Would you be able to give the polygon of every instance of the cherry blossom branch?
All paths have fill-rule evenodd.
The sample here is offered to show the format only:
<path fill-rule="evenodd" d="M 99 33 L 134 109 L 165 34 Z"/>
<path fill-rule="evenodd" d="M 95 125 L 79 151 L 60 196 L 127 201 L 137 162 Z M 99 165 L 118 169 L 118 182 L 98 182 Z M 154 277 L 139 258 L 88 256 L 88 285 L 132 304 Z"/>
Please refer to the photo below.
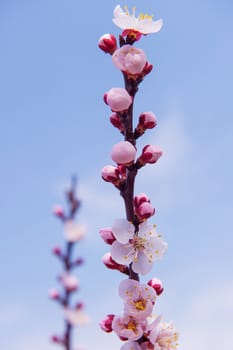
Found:
<path fill-rule="evenodd" d="M 85 227 L 78 225 L 74 221 L 81 204 L 76 195 L 77 181 L 76 177 L 71 178 L 71 184 L 70 188 L 66 193 L 66 197 L 68 208 L 66 213 L 60 205 L 56 205 L 53 210 L 55 215 L 62 223 L 64 228 L 65 242 L 65 246 L 63 250 L 57 246 L 53 248 L 53 253 L 61 263 L 63 268 L 62 274 L 58 276 L 58 281 L 60 285 L 61 292 L 54 288 L 49 291 L 49 295 L 51 299 L 57 301 L 63 311 L 64 317 L 64 332 L 63 336 L 52 335 L 52 339 L 53 343 L 60 345 L 66 350 L 72 350 L 72 341 L 73 327 L 88 323 L 88 317 L 83 310 L 84 306 L 82 302 L 76 302 L 75 306 L 71 306 L 71 300 L 75 295 L 79 288 L 79 283 L 77 277 L 73 274 L 73 270 L 83 264 L 83 260 L 80 256 L 74 260 L 73 253 L 75 246 L 85 235 Z"/>
<path fill-rule="evenodd" d="M 115 37 L 111 34 L 104 34 L 99 41 L 99 47 L 106 53 L 111 55 L 114 64 L 123 74 L 125 88 L 113 88 L 104 94 L 104 101 L 110 108 L 113 113 L 110 117 L 111 124 L 118 129 L 125 139 L 112 147 L 111 157 L 117 166 L 107 165 L 102 170 L 102 180 L 112 183 L 119 191 L 125 205 L 126 219 L 116 219 L 112 227 L 101 229 L 100 234 L 106 244 L 111 246 L 110 253 L 106 253 L 103 258 L 103 262 L 107 268 L 116 270 L 124 274 L 128 275 L 128 279 L 122 281 L 119 286 L 119 294 L 124 302 L 124 311 L 122 316 L 110 314 L 99 324 L 106 333 L 114 331 L 124 343 L 120 350 L 171 350 L 177 347 L 177 334 L 173 326 L 169 323 L 162 323 L 160 316 L 151 322 L 153 308 L 156 300 L 163 290 L 162 282 L 156 278 L 150 279 L 147 284 L 140 284 L 140 277 L 149 273 L 152 269 L 154 262 L 163 256 L 168 245 L 156 231 L 156 226 L 148 223 L 148 219 L 155 214 L 155 208 L 151 205 L 150 200 L 144 193 L 135 196 L 134 191 L 135 182 L 138 171 L 146 165 L 156 163 L 162 154 L 162 150 L 157 146 L 151 145 L 145 145 L 140 156 L 136 160 L 137 146 L 137 139 L 143 135 L 146 130 L 154 128 L 157 124 L 156 116 L 151 112 L 145 112 L 140 115 L 138 123 L 135 129 L 133 123 L 133 108 L 135 96 L 142 81 L 152 70 L 152 65 L 148 62 L 144 51 L 133 46 L 144 35 L 157 32 L 162 28 L 163 20 L 153 21 L 152 16 L 140 14 L 137 18 L 134 7 L 131 15 L 126 6 L 123 10 L 118 4 L 114 10 L 113 22 L 124 31 L 119 37 L 119 49 Z"/>

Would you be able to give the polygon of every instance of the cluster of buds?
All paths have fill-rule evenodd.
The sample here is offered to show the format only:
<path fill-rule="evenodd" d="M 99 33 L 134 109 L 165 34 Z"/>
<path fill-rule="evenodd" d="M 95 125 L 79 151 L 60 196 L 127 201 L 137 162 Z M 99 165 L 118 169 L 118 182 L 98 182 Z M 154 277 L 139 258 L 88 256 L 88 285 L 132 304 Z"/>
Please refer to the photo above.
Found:
<path fill-rule="evenodd" d="M 51 288 L 49 291 L 49 297 L 60 305 L 62 309 L 65 322 L 64 334 L 60 336 L 54 334 L 51 338 L 51 341 L 55 344 L 61 345 L 66 350 L 71 350 L 72 346 L 72 341 L 71 336 L 74 327 L 84 325 L 89 322 L 89 318 L 85 312 L 83 302 L 77 301 L 71 306 L 71 298 L 75 301 L 76 293 L 80 288 L 79 280 L 73 272 L 73 270 L 83 264 L 83 258 L 79 257 L 73 258 L 73 251 L 74 247 L 85 235 L 85 227 L 75 223 L 75 216 L 80 206 L 80 202 L 76 197 L 76 179 L 73 177 L 71 187 L 66 193 L 66 197 L 68 204 L 68 212 L 66 213 L 62 206 L 58 205 L 54 206 L 53 211 L 54 215 L 61 221 L 64 229 L 64 238 L 66 242 L 64 249 L 58 246 L 55 246 L 52 251 L 54 254 L 62 264 L 63 270 L 61 274 L 56 278 L 60 286 L 59 290 L 55 288 Z"/>
<path fill-rule="evenodd" d="M 125 206 L 126 218 L 116 219 L 111 227 L 100 229 L 100 235 L 103 240 L 110 248 L 101 260 L 108 269 L 115 270 L 127 276 L 119 285 L 119 295 L 123 299 L 124 307 L 122 315 L 109 314 L 100 323 L 101 329 L 107 333 L 114 332 L 125 343 L 121 346 L 121 350 L 172 350 L 176 348 L 178 336 L 172 324 L 162 322 L 160 316 L 153 319 L 152 314 L 157 298 L 163 291 L 162 282 L 157 278 L 152 278 L 145 285 L 140 282 L 141 276 L 145 276 L 152 270 L 154 262 L 162 258 L 167 248 L 167 244 L 156 230 L 156 225 L 149 223 L 149 219 L 155 214 L 155 210 L 146 194 L 142 193 L 134 197 L 134 187 L 137 173 L 143 166 L 156 163 L 162 155 L 162 151 L 160 147 L 152 145 L 145 145 L 137 157 L 137 139 L 143 135 L 148 129 L 154 128 L 157 124 L 157 118 L 153 112 L 144 112 L 140 114 L 135 128 L 133 124 L 133 107 L 135 96 L 142 81 L 152 70 L 153 66 L 149 63 L 144 51 L 132 45 L 139 41 L 143 35 L 158 32 L 162 26 L 162 20 L 153 21 L 151 16 L 142 14 L 137 18 L 135 14 L 135 7 L 131 14 L 126 7 L 122 9 L 118 4 L 114 10 L 113 22 L 123 30 L 119 38 L 119 48 L 115 36 L 111 34 L 104 34 L 99 41 L 99 48 L 111 55 L 114 66 L 122 72 L 125 86 L 112 88 L 104 94 L 104 101 L 111 109 L 110 122 L 122 134 L 124 139 L 112 147 L 111 155 L 114 165 L 106 165 L 102 170 L 102 179 L 111 183 L 119 190 Z"/>

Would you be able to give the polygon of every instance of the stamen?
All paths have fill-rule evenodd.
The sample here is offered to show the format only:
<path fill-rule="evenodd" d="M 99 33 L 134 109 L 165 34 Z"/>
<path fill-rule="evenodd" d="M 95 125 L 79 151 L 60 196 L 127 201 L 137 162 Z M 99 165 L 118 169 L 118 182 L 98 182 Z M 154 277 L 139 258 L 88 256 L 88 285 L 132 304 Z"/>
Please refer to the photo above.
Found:
<path fill-rule="evenodd" d="M 122 8 L 124 8 L 126 15 L 130 16 L 129 15 L 128 7 L 126 5 Z"/>

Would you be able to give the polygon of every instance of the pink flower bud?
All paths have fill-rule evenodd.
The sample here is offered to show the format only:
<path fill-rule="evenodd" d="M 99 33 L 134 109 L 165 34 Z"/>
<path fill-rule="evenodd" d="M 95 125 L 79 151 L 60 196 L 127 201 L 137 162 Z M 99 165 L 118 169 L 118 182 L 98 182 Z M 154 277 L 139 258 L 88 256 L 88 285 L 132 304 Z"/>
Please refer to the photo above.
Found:
<path fill-rule="evenodd" d="M 108 314 L 105 319 L 102 320 L 99 324 L 101 329 L 106 332 L 108 333 L 112 332 L 112 323 L 115 316 L 114 314 Z"/>
<path fill-rule="evenodd" d="M 146 113 L 142 113 L 139 118 L 139 122 L 135 130 L 135 136 L 138 137 L 142 135 L 145 131 L 146 129 L 150 129 L 154 128 L 157 124 L 156 116 L 155 116 L 153 112 L 144 112 Z"/>
<path fill-rule="evenodd" d="M 113 270 L 117 270 L 123 273 L 128 274 L 128 267 L 124 265 L 119 264 L 114 260 L 112 258 L 109 252 L 103 256 L 102 261 L 106 267 Z"/>
<path fill-rule="evenodd" d="M 61 338 L 55 335 L 52 335 L 51 337 L 51 341 L 56 344 L 62 344 L 60 345 L 64 344 L 64 340 Z"/>
<path fill-rule="evenodd" d="M 80 266 L 84 264 L 84 259 L 82 258 L 77 258 L 73 263 L 73 265 L 78 266 Z"/>
<path fill-rule="evenodd" d="M 141 167 L 148 163 L 153 164 L 151 163 L 156 163 L 159 158 L 161 157 L 163 152 L 162 152 L 161 148 L 158 147 L 153 145 L 146 145 L 143 149 L 141 155 L 137 161 L 137 165 L 140 167 Z"/>
<path fill-rule="evenodd" d="M 116 240 L 115 236 L 114 236 L 111 228 L 104 228 L 100 230 L 100 235 L 102 239 L 103 239 L 105 243 L 110 245 Z"/>
<path fill-rule="evenodd" d="M 127 170 L 125 166 L 123 165 L 118 165 L 118 167 L 120 175 L 122 181 L 126 179 L 127 177 Z"/>
<path fill-rule="evenodd" d="M 152 287 L 155 291 L 157 295 L 160 295 L 163 291 L 164 290 L 161 280 L 160 280 L 156 278 L 152 278 L 147 284 Z"/>
<path fill-rule="evenodd" d="M 115 127 L 120 130 L 121 133 L 124 129 L 124 127 L 121 122 L 120 117 L 117 113 L 113 113 L 110 117 L 110 121 L 114 127 Z"/>
<path fill-rule="evenodd" d="M 130 142 L 126 141 L 122 141 L 117 144 L 114 145 L 111 152 L 111 156 L 112 160 L 116 162 L 118 164 L 122 164 L 126 165 L 131 163 L 134 161 L 136 154 L 136 149 Z"/>
<path fill-rule="evenodd" d="M 48 297 L 54 300 L 58 300 L 60 299 L 60 295 L 58 291 L 54 288 L 50 289 L 48 295 L 50 296 Z"/>
<path fill-rule="evenodd" d="M 150 202 L 145 202 L 141 204 L 138 208 L 136 214 L 141 220 L 147 219 L 152 216 L 153 216 L 155 212 L 155 207 L 154 209 Z"/>
<path fill-rule="evenodd" d="M 61 257 L 62 253 L 61 248 L 59 246 L 55 246 L 52 251 L 54 255 L 55 255 L 59 257 Z"/>
<path fill-rule="evenodd" d="M 131 45 L 125 45 L 115 51 L 112 57 L 113 62 L 118 69 L 127 73 L 128 74 L 137 75 L 142 73 L 145 66 L 146 66 L 147 60 L 144 51 Z"/>
<path fill-rule="evenodd" d="M 63 206 L 57 205 L 56 204 L 53 208 L 53 214 L 59 218 L 64 219 L 65 215 L 64 216 L 64 211 L 62 207 Z"/>
<path fill-rule="evenodd" d="M 147 62 L 143 70 L 143 76 L 145 76 L 149 74 L 152 70 L 153 69 L 153 65 Z"/>
<path fill-rule="evenodd" d="M 139 195 L 135 196 L 134 201 L 134 205 L 136 209 L 143 203 L 146 202 L 150 202 L 149 198 L 146 194 L 142 193 Z"/>
<path fill-rule="evenodd" d="M 111 88 L 106 94 L 105 92 L 104 99 L 105 103 L 109 105 L 109 106 L 113 112 L 122 112 L 128 109 L 129 107 L 132 103 L 132 98 L 129 94 L 126 89 L 122 88 Z"/>
<path fill-rule="evenodd" d="M 99 40 L 98 44 L 99 48 L 103 50 L 106 53 L 108 53 L 112 55 L 117 48 L 117 42 L 115 36 L 111 34 L 104 34 Z"/>
<path fill-rule="evenodd" d="M 106 165 L 102 170 L 102 177 L 106 182 L 110 182 L 114 184 L 119 184 L 120 179 L 119 178 L 119 169 L 117 167 L 109 165 Z"/>

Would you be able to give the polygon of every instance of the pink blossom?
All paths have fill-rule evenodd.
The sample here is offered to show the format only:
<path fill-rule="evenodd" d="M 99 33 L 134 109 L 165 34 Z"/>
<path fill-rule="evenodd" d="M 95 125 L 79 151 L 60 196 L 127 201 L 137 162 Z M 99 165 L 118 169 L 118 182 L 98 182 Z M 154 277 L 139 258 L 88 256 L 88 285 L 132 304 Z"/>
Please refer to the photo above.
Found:
<path fill-rule="evenodd" d="M 178 342 L 178 334 L 175 329 L 173 325 L 171 323 L 159 322 L 156 320 L 148 327 L 149 331 L 150 329 L 148 337 L 150 341 L 150 343 L 154 345 L 154 349 L 157 350 L 172 350 L 176 349 L 178 345 L 177 340 Z"/>
<path fill-rule="evenodd" d="M 141 74 L 146 64 L 147 60 L 144 51 L 131 45 L 125 45 L 115 51 L 112 57 L 113 62 L 117 68 L 129 74 L 136 75 Z"/>
<path fill-rule="evenodd" d="M 146 202 L 150 202 L 150 200 L 146 194 L 142 193 L 140 194 L 136 196 L 135 195 L 134 202 L 134 206 L 137 210 L 138 208 L 142 203 Z"/>
<path fill-rule="evenodd" d="M 77 290 L 79 283 L 77 277 L 67 272 L 64 272 L 59 278 L 60 281 L 66 290 L 71 292 Z"/>
<path fill-rule="evenodd" d="M 88 324 L 90 321 L 90 319 L 88 315 L 84 312 L 83 308 L 77 307 L 79 308 L 70 309 L 72 308 L 65 308 L 64 311 L 64 315 L 67 321 L 73 326 L 80 326 Z"/>
<path fill-rule="evenodd" d="M 138 208 L 136 212 L 136 214 L 140 220 L 142 220 L 147 219 L 155 214 L 155 208 L 148 202 L 143 202 Z"/>
<path fill-rule="evenodd" d="M 116 162 L 118 164 L 129 164 L 133 162 L 135 158 L 136 154 L 136 148 L 128 141 L 123 141 L 114 145 L 111 152 L 111 156 L 112 160 Z"/>
<path fill-rule="evenodd" d="M 113 234 L 111 228 L 104 228 L 100 230 L 100 235 L 102 239 L 103 239 L 106 244 L 110 244 L 111 245 L 116 239 Z"/>
<path fill-rule="evenodd" d="M 155 225 L 151 225 L 146 222 L 140 223 L 138 232 L 135 234 L 135 226 L 124 219 L 117 219 L 112 228 L 113 233 L 116 238 L 111 247 L 111 256 L 117 263 L 122 264 L 128 264 L 132 263 L 132 269 L 137 273 L 144 275 L 148 273 L 152 268 L 153 262 L 161 258 L 164 254 L 167 248 L 167 244 L 162 238 L 155 230 Z"/>
<path fill-rule="evenodd" d="M 104 331 L 108 333 L 112 332 L 112 323 L 115 316 L 114 314 L 108 314 L 105 319 L 102 320 L 99 325 L 100 325 L 100 328 Z"/>
<path fill-rule="evenodd" d="M 53 211 L 54 215 L 58 217 L 59 218 L 64 219 L 65 215 L 64 216 L 64 211 L 63 207 L 59 205 L 55 205 L 53 208 Z"/>
<path fill-rule="evenodd" d="M 125 303 L 125 307 L 124 309 L 125 313 L 130 315 L 136 319 L 144 319 L 152 313 L 153 308 L 156 298 L 156 294 L 153 288 L 147 285 L 141 285 L 138 281 L 130 279 L 126 279 L 128 280 L 123 280 L 120 284 L 119 289 L 119 293 L 120 297 L 124 299 Z"/>
<path fill-rule="evenodd" d="M 147 322 L 146 320 L 137 320 L 130 316 L 126 314 L 122 316 L 115 316 L 112 323 L 112 328 L 119 337 L 124 339 L 127 340 L 136 340 L 140 338 L 143 334 L 143 333 L 146 328 Z"/>
<path fill-rule="evenodd" d="M 143 149 L 141 155 L 137 161 L 137 164 L 141 167 L 148 163 L 153 164 L 151 163 L 156 163 L 160 157 L 161 157 L 163 152 L 162 151 L 158 146 L 150 145 L 146 145 Z"/>
<path fill-rule="evenodd" d="M 132 98 L 129 94 L 126 89 L 114 87 L 115 88 L 110 89 L 104 96 L 104 100 L 109 106 L 113 112 L 122 112 L 126 110 L 128 110 L 129 107 L 132 103 Z"/>
<path fill-rule="evenodd" d="M 58 256 L 59 257 L 63 256 L 62 255 L 62 251 L 60 247 L 59 246 L 55 246 L 52 251 L 54 255 Z"/>
<path fill-rule="evenodd" d="M 99 48 L 103 50 L 106 53 L 108 53 L 112 55 L 117 48 L 117 44 L 115 36 L 111 34 L 104 34 L 99 40 L 98 44 Z"/>
<path fill-rule="evenodd" d="M 157 278 L 152 278 L 152 279 L 148 281 L 148 285 L 152 287 L 155 291 L 157 295 L 160 295 L 163 291 L 164 290 L 162 282 Z"/>
<path fill-rule="evenodd" d="M 112 258 L 110 253 L 108 252 L 107 254 L 106 252 L 102 259 L 102 261 L 106 267 L 110 269 L 119 271 L 123 273 L 128 274 L 128 267 L 126 265 L 120 264 L 119 264 Z"/>
<path fill-rule="evenodd" d="M 82 225 L 78 225 L 72 220 L 67 220 L 64 225 L 64 231 L 65 239 L 69 242 L 74 242 L 79 241 L 84 238 L 86 232 L 86 228 Z"/>

